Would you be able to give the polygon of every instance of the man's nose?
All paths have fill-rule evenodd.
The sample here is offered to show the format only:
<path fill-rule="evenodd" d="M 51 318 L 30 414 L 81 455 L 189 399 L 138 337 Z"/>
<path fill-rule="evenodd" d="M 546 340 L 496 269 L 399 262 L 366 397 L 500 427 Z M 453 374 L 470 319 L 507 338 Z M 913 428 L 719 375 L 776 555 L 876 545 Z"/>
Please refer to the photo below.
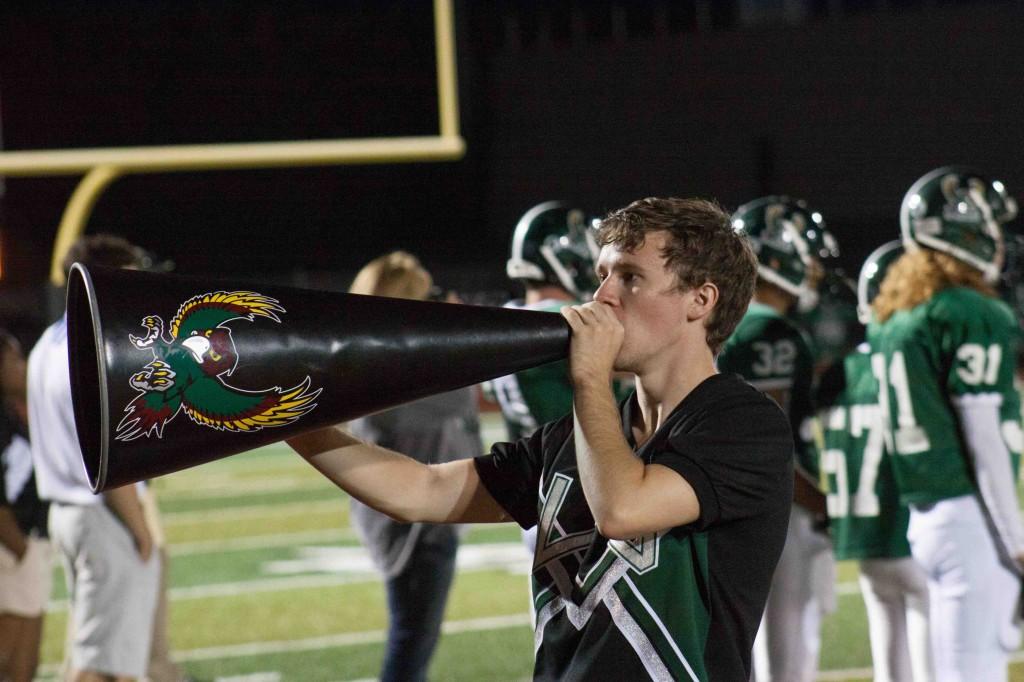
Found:
<path fill-rule="evenodd" d="M 603 280 L 598 288 L 594 293 L 593 300 L 608 304 L 613 304 L 618 298 L 617 294 L 614 290 L 613 277 L 608 277 Z"/>

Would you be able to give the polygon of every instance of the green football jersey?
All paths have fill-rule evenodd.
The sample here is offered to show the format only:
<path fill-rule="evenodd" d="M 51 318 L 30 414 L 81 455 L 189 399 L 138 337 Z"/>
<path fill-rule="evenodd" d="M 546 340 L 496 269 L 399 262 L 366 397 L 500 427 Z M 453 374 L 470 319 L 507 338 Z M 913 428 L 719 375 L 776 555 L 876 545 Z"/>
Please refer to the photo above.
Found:
<path fill-rule="evenodd" d="M 573 407 L 573 389 L 569 373 L 568 361 L 562 360 L 523 370 L 514 374 L 496 378 L 490 382 L 490 390 L 499 404 L 510 441 L 531 435 L 538 427 L 571 413 Z M 509 304 L 505 306 L 546 312 L 559 313 L 562 307 L 578 303 L 574 301 L 548 299 L 532 305 Z M 632 381 L 615 380 L 612 385 L 616 400 L 620 402 L 633 392 Z"/>
<path fill-rule="evenodd" d="M 530 435 L 540 426 L 570 413 L 573 408 L 573 391 L 567 361 L 562 360 L 531 368 L 491 380 L 491 389 L 501 409 L 508 433 L 509 440 L 516 440 Z M 549 299 L 536 304 L 527 306 L 510 304 L 506 306 L 557 313 L 565 306 L 576 302 Z"/>
<path fill-rule="evenodd" d="M 816 452 L 810 435 L 804 427 L 813 417 L 812 385 L 813 379 L 814 355 L 806 335 L 791 321 L 768 306 L 753 302 L 733 333 L 725 343 L 717 361 L 719 371 L 739 374 L 752 385 L 762 391 L 782 390 L 788 392 L 788 405 L 781 405 L 789 418 L 794 437 L 797 464 L 817 480 L 819 472 Z"/>
<path fill-rule="evenodd" d="M 823 449 L 821 453 L 821 468 L 826 487 L 828 515 L 836 558 L 840 560 L 855 559 L 898 558 L 909 556 L 910 550 L 906 535 L 910 510 L 900 503 L 891 463 L 892 457 L 885 449 L 884 422 L 878 403 L 878 385 L 871 371 L 870 350 L 867 344 L 863 344 L 844 358 L 841 369 L 844 384 L 834 403 L 820 411 L 823 430 Z"/>
<path fill-rule="evenodd" d="M 898 311 L 883 324 L 870 324 L 868 333 L 872 352 L 872 371 L 880 385 L 879 402 L 887 424 L 887 444 L 894 453 L 892 461 L 903 504 L 924 504 L 976 492 L 972 471 L 951 401 L 965 396 L 986 395 L 999 398 L 1002 436 L 1012 456 L 1014 472 L 1018 469 L 1021 449 L 1020 399 L 1013 382 L 1018 335 L 1017 324 L 1011 309 L 1003 303 L 969 288 L 953 287 L 941 291 L 912 309 Z"/>

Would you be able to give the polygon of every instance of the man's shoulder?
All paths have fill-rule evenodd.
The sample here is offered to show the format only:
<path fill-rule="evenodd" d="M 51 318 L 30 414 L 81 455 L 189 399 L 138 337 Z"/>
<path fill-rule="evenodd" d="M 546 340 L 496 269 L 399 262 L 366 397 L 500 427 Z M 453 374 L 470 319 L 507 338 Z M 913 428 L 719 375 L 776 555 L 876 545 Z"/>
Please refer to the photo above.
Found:
<path fill-rule="evenodd" d="M 681 406 L 678 417 L 683 420 L 689 415 L 699 414 L 702 420 L 708 420 L 730 424 L 732 428 L 743 430 L 747 428 L 765 428 L 770 429 L 777 425 L 781 430 L 789 431 L 788 421 L 776 402 L 745 380 L 741 375 L 733 373 L 718 373 L 704 381 Z"/>
<path fill-rule="evenodd" d="M 30 351 L 30 355 L 39 352 L 44 352 L 56 346 L 67 343 L 67 328 L 66 321 L 62 318 L 48 326 L 42 333 Z"/>

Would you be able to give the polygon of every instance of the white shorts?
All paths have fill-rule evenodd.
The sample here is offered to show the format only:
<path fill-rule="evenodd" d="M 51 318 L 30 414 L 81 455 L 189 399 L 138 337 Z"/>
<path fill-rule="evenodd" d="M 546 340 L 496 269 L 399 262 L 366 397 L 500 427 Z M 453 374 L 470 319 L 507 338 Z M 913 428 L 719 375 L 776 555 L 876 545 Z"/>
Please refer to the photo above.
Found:
<path fill-rule="evenodd" d="M 137 552 L 130 532 L 103 503 L 88 505 L 64 505 L 53 502 L 50 509 L 49 523 L 51 538 L 64 563 L 70 601 L 70 616 L 73 620 L 70 663 L 72 669 L 92 671 L 114 676 L 143 678 L 146 672 L 159 586 L 159 553 L 154 550 L 148 561 L 143 562 Z"/>
<path fill-rule="evenodd" d="M 53 569 L 53 553 L 49 540 L 30 536 L 25 554 L 19 562 L 12 553 L 4 547 L 0 545 L 0 614 L 5 614 L 28 618 L 40 617 L 44 612 L 51 593 Z"/>

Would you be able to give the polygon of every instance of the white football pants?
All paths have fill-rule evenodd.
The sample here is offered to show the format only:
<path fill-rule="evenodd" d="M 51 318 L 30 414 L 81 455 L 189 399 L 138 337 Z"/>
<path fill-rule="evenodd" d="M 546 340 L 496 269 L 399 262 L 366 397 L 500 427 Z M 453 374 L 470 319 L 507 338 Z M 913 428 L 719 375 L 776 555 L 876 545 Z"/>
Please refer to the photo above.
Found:
<path fill-rule="evenodd" d="M 785 545 L 774 575 L 763 618 L 754 643 L 752 677 L 757 682 L 812 682 L 816 673 L 820 648 L 821 617 L 835 608 L 835 563 L 829 538 L 812 528 L 813 518 L 807 510 L 793 504 Z"/>
<path fill-rule="evenodd" d="M 979 502 L 973 494 L 944 500 L 923 508 L 912 507 L 908 534 L 913 554 L 928 576 L 931 633 L 935 675 L 937 682 L 1006 682 L 1008 655 L 1020 645 L 1019 622 L 1014 622 L 1022 590 L 1020 579 L 1002 564 Z"/>
<path fill-rule="evenodd" d="M 867 613 L 875 682 L 932 682 L 933 675 L 928 623 L 929 607 L 927 575 L 912 557 L 896 559 L 869 559 L 860 561 L 860 585 Z"/>

